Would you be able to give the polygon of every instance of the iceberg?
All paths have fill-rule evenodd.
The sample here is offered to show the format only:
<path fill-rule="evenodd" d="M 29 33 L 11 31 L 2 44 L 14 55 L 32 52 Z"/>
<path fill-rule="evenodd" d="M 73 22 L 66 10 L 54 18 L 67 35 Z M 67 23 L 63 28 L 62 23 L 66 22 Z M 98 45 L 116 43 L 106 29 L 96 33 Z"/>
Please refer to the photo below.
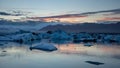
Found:
<path fill-rule="evenodd" d="M 30 46 L 30 50 L 36 49 L 46 51 L 54 51 L 58 49 L 52 44 L 46 43 L 41 43 L 35 46 L 31 47 Z"/>
<path fill-rule="evenodd" d="M 54 43 L 55 42 L 59 43 L 59 41 L 65 41 L 63 42 L 68 41 L 72 40 L 72 37 L 70 36 L 65 32 L 61 30 L 58 30 L 54 32 L 51 34 L 51 39 Z"/>
<path fill-rule="evenodd" d="M 75 34 L 73 37 L 73 41 L 74 43 L 87 42 L 96 42 L 97 40 L 89 34 L 87 33 L 78 33 L 80 34 Z"/>
<path fill-rule="evenodd" d="M 120 42 L 120 35 L 118 35 L 114 37 L 114 40 L 118 42 Z"/>
<path fill-rule="evenodd" d="M 85 43 L 84 46 L 89 46 L 87 47 L 94 46 L 90 43 Z"/>
<path fill-rule="evenodd" d="M 23 33 L 25 34 L 21 34 L 13 35 L 12 37 L 14 41 L 23 43 L 28 42 L 30 42 L 36 40 L 41 40 L 41 37 L 37 35 L 35 35 L 31 33 Z"/>
<path fill-rule="evenodd" d="M 2 36 L 0 36 L 0 41 L 13 41 L 13 39 L 8 37 Z"/>
<path fill-rule="evenodd" d="M 104 63 L 93 61 L 84 61 L 87 63 L 95 65 L 103 65 Z"/>

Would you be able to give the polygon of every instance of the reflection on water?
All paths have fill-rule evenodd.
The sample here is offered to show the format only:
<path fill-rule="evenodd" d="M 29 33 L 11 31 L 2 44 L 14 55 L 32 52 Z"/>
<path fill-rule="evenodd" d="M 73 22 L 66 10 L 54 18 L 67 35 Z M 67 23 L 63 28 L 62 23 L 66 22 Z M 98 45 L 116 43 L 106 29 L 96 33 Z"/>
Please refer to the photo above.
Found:
<path fill-rule="evenodd" d="M 84 44 L 62 44 L 64 45 L 59 45 L 57 46 L 59 50 L 59 52 L 65 53 L 68 54 L 76 54 L 85 55 L 96 56 L 100 56 L 113 57 L 120 58 L 120 46 L 118 45 L 113 44 L 115 45 L 111 45 L 107 44 L 109 45 L 99 44 L 94 44 L 94 46 L 88 47 L 84 46 Z"/>
<path fill-rule="evenodd" d="M 36 44 L 20 44 L 12 42 L 0 42 L 0 68 L 34 68 L 32 67 L 39 68 L 81 68 L 79 67 L 88 68 L 95 68 L 96 66 L 89 64 L 88 64 L 84 61 L 92 61 L 105 63 L 106 64 L 99 66 L 102 68 L 116 68 L 120 67 L 120 45 L 112 44 L 99 44 L 91 43 L 93 46 L 88 47 L 87 45 L 86 47 L 84 43 L 76 44 L 72 43 L 66 44 L 55 44 L 55 45 L 58 49 L 57 51 L 51 52 L 46 52 L 38 50 L 29 50 L 30 45 L 31 46 L 33 46 Z"/>

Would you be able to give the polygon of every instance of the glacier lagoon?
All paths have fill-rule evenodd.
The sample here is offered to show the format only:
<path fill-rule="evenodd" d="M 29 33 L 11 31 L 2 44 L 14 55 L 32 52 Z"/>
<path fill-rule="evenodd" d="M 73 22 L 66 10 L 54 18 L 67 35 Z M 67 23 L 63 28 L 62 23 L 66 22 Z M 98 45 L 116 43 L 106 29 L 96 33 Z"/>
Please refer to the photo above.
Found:
<path fill-rule="evenodd" d="M 86 68 L 97 68 L 95 67 L 102 68 L 116 68 L 120 67 L 120 49 L 120 45 L 113 43 L 114 44 L 104 43 L 90 43 L 93 45 L 89 46 L 85 46 L 85 43 L 71 43 L 73 42 L 60 44 L 55 43 L 47 42 L 44 40 L 44 43 L 52 44 L 58 49 L 55 51 L 50 52 L 34 49 L 35 50 L 30 50 L 31 45 L 32 46 L 35 46 L 36 44 L 43 43 L 41 42 L 43 41 L 30 44 L 22 44 L 14 42 L 0 42 L 0 68 L 81 68 L 79 67 Z M 102 63 L 104 64 L 99 64 Z"/>
<path fill-rule="evenodd" d="M 34 32 L 39 30 L 39 29 L 28 27 L 30 28 L 25 27 L 25 28 L 19 26 L 19 28 L 18 30 L 18 26 L 13 28 L 13 26 L 9 26 L 9 28 L 4 26 L 2 26 L 0 32 L 0 68 L 81 68 L 97 68 L 95 67 L 102 68 L 116 68 L 120 67 L 120 35 L 118 34 L 107 34 L 101 33 L 103 34 L 95 33 L 97 34 L 81 33 L 69 33 L 69 34 L 65 32 L 60 30 L 52 32 L 52 34 L 51 35 L 51 31 L 43 33 L 34 33 Z M 51 52 L 47 51 L 43 51 L 46 49 L 33 49 L 32 51 L 31 47 L 33 47 L 42 43 L 48 44 L 47 46 L 50 44 L 54 45 L 57 49 L 54 49 L 56 50 Z M 12 29 L 9 29 L 10 27 Z M 39 24 L 38 26 L 40 27 Z M 2 28 L 4 27 L 4 29 Z M 25 29 L 27 30 L 24 30 Z"/>

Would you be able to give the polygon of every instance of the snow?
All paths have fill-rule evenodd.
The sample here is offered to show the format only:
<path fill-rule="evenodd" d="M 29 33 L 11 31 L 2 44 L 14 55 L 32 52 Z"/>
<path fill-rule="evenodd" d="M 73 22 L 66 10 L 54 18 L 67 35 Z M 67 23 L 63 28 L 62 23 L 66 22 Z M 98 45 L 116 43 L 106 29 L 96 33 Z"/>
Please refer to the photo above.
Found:
<path fill-rule="evenodd" d="M 29 48 L 31 49 L 29 50 L 36 49 L 46 51 L 54 51 L 58 49 L 52 44 L 46 43 L 41 43 L 37 45 Z"/>

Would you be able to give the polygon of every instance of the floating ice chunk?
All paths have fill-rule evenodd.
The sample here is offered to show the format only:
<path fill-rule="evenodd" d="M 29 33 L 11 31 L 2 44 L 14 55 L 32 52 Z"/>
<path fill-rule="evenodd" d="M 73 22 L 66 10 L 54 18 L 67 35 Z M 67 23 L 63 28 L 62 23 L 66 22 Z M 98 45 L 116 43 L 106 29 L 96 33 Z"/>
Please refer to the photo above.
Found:
<path fill-rule="evenodd" d="M 103 65 L 104 63 L 93 61 L 84 61 L 87 63 L 95 65 Z"/>
<path fill-rule="evenodd" d="M 84 33 L 80 33 L 73 36 L 73 42 L 77 43 L 82 42 L 96 42 L 97 41 L 96 38 L 92 37 L 90 34 Z"/>
<path fill-rule="evenodd" d="M 46 51 L 54 51 L 58 49 L 52 44 L 45 43 L 41 43 L 37 45 L 29 48 L 31 49 L 29 50 L 36 49 Z"/>
<path fill-rule="evenodd" d="M 42 33 L 38 36 L 40 36 L 44 39 L 46 39 L 50 38 L 50 34 L 44 33 Z"/>
<path fill-rule="evenodd" d="M 104 38 L 104 40 L 108 41 L 114 38 L 113 37 L 112 35 L 106 35 Z"/>
<path fill-rule="evenodd" d="M 14 35 L 11 37 L 15 40 L 13 41 L 22 42 L 29 42 L 35 40 L 40 40 L 41 39 L 38 35 L 34 35 L 31 33 L 23 33 L 25 34 L 20 34 Z"/>
<path fill-rule="evenodd" d="M 51 36 L 52 40 L 70 40 L 71 38 L 67 33 L 61 30 L 58 30 L 54 32 L 54 34 L 53 32 Z"/>
<path fill-rule="evenodd" d="M 115 41 L 120 42 L 120 35 L 118 35 L 114 37 L 114 40 L 117 40 Z"/>
<path fill-rule="evenodd" d="M 87 47 L 94 46 L 90 43 L 85 43 L 84 46 L 89 46 Z"/>

